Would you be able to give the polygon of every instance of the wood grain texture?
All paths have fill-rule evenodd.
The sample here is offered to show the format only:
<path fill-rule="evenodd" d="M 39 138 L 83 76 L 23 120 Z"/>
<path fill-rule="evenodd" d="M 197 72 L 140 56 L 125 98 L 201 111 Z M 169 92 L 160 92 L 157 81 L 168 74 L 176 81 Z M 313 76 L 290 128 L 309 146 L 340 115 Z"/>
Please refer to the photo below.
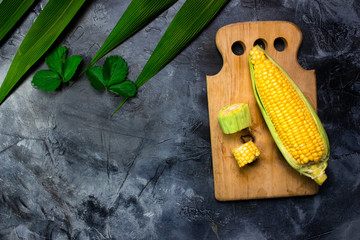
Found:
<path fill-rule="evenodd" d="M 296 196 L 317 194 L 318 190 L 317 184 L 310 179 L 301 175 L 290 167 L 279 151 L 269 132 L 258 107 L 253 93 L 248 62 L 249 52 L 257 39 L 265 40 L 267 53 L 274 58 L 293 79 L 316 110 L 316 82 L 314 70 L 305 70 L 297 63 L 297 54 L 302 38 L 302 34 L 298 27 L 290 22 L 276 21 L 267 21 L 265 22 L 249 22 L 232 24 L 221 28 L 216 35 L 216 43 L 223 59 L 223 66 L 220 72 L 213 76 L 207 76 L 207 86 L 209 113 L 214 178 L 215 198 L 220 201 Z M 218 112 L 222 107 L 239 102 L 248 103 L 252 118 L 252 125 L 250 129 L 235 134 L 227 135 L 223 134 L 217 119 Z M 249 130 L 254 137 L 256 144 L 261 152 L 260 158 L 255 162 L 240 169 L 232 155 L 231 150 L 242 143 L 241 136 L 249 134 Z M 274 40 L 279 37 L 284 38 L 287 44 L 284 51 L 277 51 L 274 47 Z M 239 56 L 232 52 L 232 46 L 236 41 L 241 41 L 244 47 L 244 54 Z"/>

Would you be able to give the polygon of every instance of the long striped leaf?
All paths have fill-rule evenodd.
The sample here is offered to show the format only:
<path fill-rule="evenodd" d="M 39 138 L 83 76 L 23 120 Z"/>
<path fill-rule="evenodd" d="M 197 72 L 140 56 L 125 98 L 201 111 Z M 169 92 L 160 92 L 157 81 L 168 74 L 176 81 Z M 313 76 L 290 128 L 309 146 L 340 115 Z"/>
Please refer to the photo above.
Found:
<path fill-rule="evenodd" d="M 36 20 L 31 27 L 20 46 L 15 56 L 7 74 L 0 88 L 0 104 L 2 103 L 12 89 L 36 61 L 43 56 L 43 55 L 51 46 L 75 15 L 86 0 L 50 0 L 45 7 L 40 13 Z"/>
<path fill-rule="evenodd" d="M 104 43 L 96 54 L 91 61 L 88 67 L 83 71 L 86 71 L 89 67 L 95 63 L 106 54 L 124 41 L 143 27 L 157 16 L 176 2 L 178 0 L 133 0 L 128 7 Z"/>
<path fill-rule="evenodd" d="M 217 13 L 229 0 L 187 0 L 180 9 L 172 21 L 158 44 L 149 59 L 136 81 L 137 87 L 140 87 L 154 76 L 164 67 L 192 41 L 199 33 L 214 17 Z M 124 99 L 122 103 L 118 107 L 113 114 L 124 104 L 127 99 Z"/>
<path fill-rule="evenodd" d="M 168 63 L 179 53 L 184 49 L 187 45 L 213 18 L 216 14 L 229 0 L 187 0 L 183 5 L 169 26 L 140 74 L 135 84 L 139 87 L 141 86 L 160 71 Z"/>
<path fill-rule="evenodd" d="M 0 4 L 0 42 L 18 21 L 21 18 L 34 2 L 36 0 L 3 0 Z"/>

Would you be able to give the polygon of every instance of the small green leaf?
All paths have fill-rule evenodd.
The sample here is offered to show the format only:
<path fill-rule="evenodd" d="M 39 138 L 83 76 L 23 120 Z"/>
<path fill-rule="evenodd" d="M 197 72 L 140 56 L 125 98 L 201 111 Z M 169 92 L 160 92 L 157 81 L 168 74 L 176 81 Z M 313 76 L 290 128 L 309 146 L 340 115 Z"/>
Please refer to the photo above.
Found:
<path fill-rule="evenodd" d="M 60 46 L 47 57 L 46 58 L 46 63 L 51 70 L 41 70 L 34 75 L 33 84 L 42 90 L 47 92 L 52 91 L 59 87 L 62 82 L 68 82 L 72 78 L 76 71 L 82 59 L 81 57 L 76 55 L 70 57 L 66 60 L 67 48 Z"/>
<path fill-rule="evenodd" d="M 123 97 L 127 98 L 135 96 L 136 92 L 137 89 L 135 84 L 132 81 L 126 80 L 125 81 L 119 84 L 116 84 L 109 87 L 109 90 Z"/>
<path fill-rule="evenodd" d="M 107 86 L 111 86 L 111 85 L 120 83 L 125 80 L 126 77 L 128 73 L 128 67 L 124 59 L 119 56 L 111 56 L 107 57 L 103 65 L 103 74 L 104 80 L 107 84 Z"/>
<path fill-rule="evenodd" d="M 93 66 L 86 71 L 86 75 L 91 85 L 97 90 L 101 90 L 107 87 L 107 85 L 104 80 L 103 75 L 103 71 L 101 67 L 99 66 Z"/>
<path fill-rule="evenodd" d="M 67 52 L 67 48 L 63 46 L 60 46 L 52 52 L 47 56 L 45 60 L 46 64 L 50 69 L 59 74 L 62 78 L 64 77 L 63 68 L 63 64 L 65 61 Z"/>
<path fill-rule="evenodd" d="M 77 55 L 76 55 L 69 57 L 65 62 L 63 66 L 64 76 L 63 75 L 63 80 L 64 82 L 68 82 L 74 75 L 78 67 L 82 60 L 82 57 Z"/>
<path fill-rule="evenodd" d="M 36 72 L 33 78 L 32 83 L 34 86 L 46 92 L 51 92 L 56 90 L 60 85 L 62 81 L 60 77 L 57 73 L 50 70 L 41 70 L 37 72 Z"/>

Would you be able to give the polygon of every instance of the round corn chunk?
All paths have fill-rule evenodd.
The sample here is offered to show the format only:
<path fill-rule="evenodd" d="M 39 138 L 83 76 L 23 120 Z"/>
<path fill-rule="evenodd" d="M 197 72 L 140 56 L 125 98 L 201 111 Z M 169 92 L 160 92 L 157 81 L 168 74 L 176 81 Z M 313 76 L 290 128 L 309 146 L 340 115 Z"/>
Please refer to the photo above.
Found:
<path fill-rule="evenodd" d="M 250 111 L 247 103 L 237 103 L 222 108 L 219 112 L 218 117 L 219 122 L 223 132 L 226 134 L 231 134 L 242 130 L 246 128 L 251 126 L 251 118 Z"/>
<path fill-rule="evenodd" d="M 240 168 L 256 160 L 260 155 L 260 151 L 252 141 L 250 141 L 232 150 L 232 152 Z"/>

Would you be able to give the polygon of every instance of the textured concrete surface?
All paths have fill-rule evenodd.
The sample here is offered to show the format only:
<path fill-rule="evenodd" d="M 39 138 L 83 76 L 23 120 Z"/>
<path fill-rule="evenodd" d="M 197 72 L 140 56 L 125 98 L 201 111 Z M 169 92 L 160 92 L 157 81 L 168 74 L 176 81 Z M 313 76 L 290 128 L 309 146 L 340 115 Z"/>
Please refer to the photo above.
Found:
<path fill-rule="evenodd" d="M 49 94 L 41 92 L 31 86 L 31 79 L 36 70 L 47 68 L 42 60 L 0 108 L 0 239 L 257 239 L 360 239 L 360 191 L 359 132 L 360 118 L 360 1 L 265 0 L 231 0 L 209 26 L 178 56 L 162 71 L 140 89 L 138 96 L 130 101 L 111 119 L 110 115 L 121 100 L 110 93 L 94 91 L 85 78 L 81 78 L 74 86 Z M 221 27 L 230 23 L 258 20 L 287 20 L 299 25 L 304 37 L 299 53 L 299 62 L 304 68 L 317 70 L 318 103 L 319 115 L 329 136 L 331 147 L 331 155 L 327 172 L 329 177 L 316 196 L 219 203 L 214 199 L 205 74 L 216 74 L 223 63 L 215 45 L 215 33 Z M 92 0 L 79 14 L 57 43 L 68 47 L 71 54 L 80 54 L 87 63 L 98 49 L 131 0 Z M 129 65 L 129 79 L 135 80 L 170 22 L 185 0 L 180 0 L 159 17 L 111 53 L 123 56 Z M 15 53 L 31 24 L 47 1 L 40 1 L 11 34 L 0 44 L 0 83 L 4 77 Z"/>

